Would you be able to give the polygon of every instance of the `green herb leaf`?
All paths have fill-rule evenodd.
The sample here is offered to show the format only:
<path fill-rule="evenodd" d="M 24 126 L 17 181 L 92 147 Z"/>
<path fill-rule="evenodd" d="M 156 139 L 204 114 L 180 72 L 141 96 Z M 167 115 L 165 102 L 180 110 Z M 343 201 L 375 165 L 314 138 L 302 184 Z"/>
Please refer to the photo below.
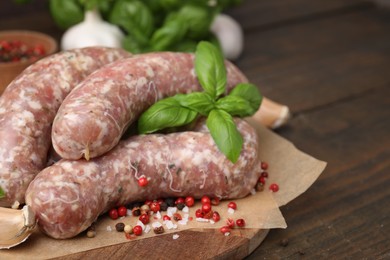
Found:
<path fill-rule="evenodd" d="M 160 28 L 156 30 L 153 34 L 150 42 L 153 50 L 156 51 L 161 51 L 165 50 L 169 47 L 176 43 L 181 41 L 184 37 L 186 33 L 187 29 L 185 22 L 179 19 L 172 19 L 167 22 Z"/>
<path fill-rule="evenodd" d="M 216 103 L 216 107 L 227 112 L 231 115 L 234 116 L 245 117 L 253 115 L 257 110 L 254 110 L 249 102 L 245 99 L 239 96 L 229 96 L 231 95 L 224 97 L 219 99 Z"/>
<path fill-rule="evenodd" d="M 133 36 L 139 43 L 145 45 L 149 42 L 149 38 L 154 30 L 154 21 L 153 16 L 151 12 L 147 6 L 141 1 L 133 1 L 119 0 L 114 5 L 109 16 L 109 22 L 120 26 L 125 29 L 128 34 Z"/>
<path fill-rule="evenodd" d="M 146 111 L 140 116 L 138 123 L 138 129 L 139 133 L 143 134 L 147 133 L 151 133 L 165 128 L 172 127 L 182 126 L 192 122 L 197 116 L 197 112 L 185 107 L 180 104 L 180 99 L 182 95 L 176 95 L 176 96 L 167 98 L 159 101 L 153 105 Z"/>
<path fill-rule="evenodd" d="M 83 21 L 84 17 L 84 11 L 82 7 L 77 0 L 50 0 L 49 5 L 51 15 L 55 23 L 62 29 L 66 29 L 70 27 Z"/>
<path fill-rule="evenodd" d="M 242 137 L 235 124 L 231 115 L 226 112 L 222 110 L 215 109 L 210 112 L 208 117 L 206 123 L 211 135 L 220 151 L 234 164 L 238 159 L 242 149 L 243 141 Z"/>
<path fill-rule="evenodd" d="M 180 101 L 181 105 L 197 112 L 202 115 L 207 116 L 209 113 L 214 107 L 214 101 L 207 93 L 203 92 L 194 92 L 183 96 Z"/>
<path fill-rule="evenodd" d="M 211 97 L 215 99 L 225 92 L 226 88 L 227 78 L 226 69 L 224 65 L 224 60 L 222 54 L 215 46 L 208 42 L 203 41 L 198 44 L 195 55 L 195 71 L 200 83 L 203 88 Z"/>
<path fill-rule="evenodd" d="M 210 27 L 212 22 L 214 18 L 213 14 L 209 11 L 212 10 L 208 7 L 202 7 L 198 5 L 189 4 L 182 6 L 178 12 L 178 15 L 184 20 L 188 27 L 187 36 L 192 39 L 205 39 L 208 35 L 210 31 Z"/>
<path fill-rule="evenodd" d="M 5 197 L 5 193 L 1 187 L 0 188 L 0 199 Z"/>
<path fill-rule="evenodd" d="M 262 100 L 262 96 L 259 90 L 255 85 L 248 83 L 241 83 L 237 85 L 236 85 L 229 94 L 229 96 L 238 96 L 243 98 L 249 102 L 251 106 L 254 111 L 254 113 L 258 110 L 261 104 Z"/>

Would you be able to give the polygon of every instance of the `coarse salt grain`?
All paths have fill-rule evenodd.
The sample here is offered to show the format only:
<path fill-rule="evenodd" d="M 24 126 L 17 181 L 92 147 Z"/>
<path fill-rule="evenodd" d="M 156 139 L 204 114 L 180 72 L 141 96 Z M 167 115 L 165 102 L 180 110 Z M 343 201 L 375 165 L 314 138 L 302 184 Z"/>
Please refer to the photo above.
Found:
<path fill-rule="evenodd" d="M 172 229 L 176 229 L 177 227 L 178 226 L 171 221 L 169 220 L 165 222 L 165 224 L 168 230 L 169 228 L 169 230 Z"/>
<path fill-rule="evenodd" d="M 235 210 L 232 208 L 228 208 L 228 213 L 230 214 L 234 214 Z"/>
<path fill-rule="evenodd" d="M 107 226 L 106 229 L 108 232 L 111 232 L 112 230 L 111 226 Z"/>
<path fill-rule="evenodd" d="M 159 210 L 156 214 L 156 218 L 159 219 L 161 219 L 161 214 Z"/>
<path fill-rule="evenodd" d="M 252 195 L 255 195 L 256 194 L 256 190 L 254 189 L 252 189 L 251 192 Z"/>
<path fill-rule="evenodd" d="M 189 208 L 190 207 L 186 206 L 182 209 L 182 212 L 188 213 L 189 212 Z"/>
<path fill-rule="evenodd" d="M 168 207 L 167 211 L 167 215 L 170 217 L 173 217 L 173 214 L 177 212 L 177 207 Z"/>
<path fill-rule="evenodd" d="M 177 234 L 175 234 L 171 237 L 175 240 L 179 238 L 179 235 Z"/>
<path fill-rule="evenodd" d="M 156 221 L 157 222 L 153 222 L 152 225 L 153 228 L 157 228 L 162 226 L 162 224 L 160 222 Z"/>
<path fill-rule="evenodd" d="M 178 224 L 183 225 L 187 225 L 188 219 L 183 219 L 179 221 L 178 220 Z"/>
<path fill-rule="evenodd" d="M 149 233 L 151 229 L 150 225 L 146 225 L 144 232 L 147 233 Z"/>
<path fill-rule="evenodd" d="M 215 221 L 211 220 L 210 221 L 209 220 L 210 224 L 215 224 Z"/>
<path fill-rule="evenodd" d="M 230 232 L 225 232 L 224 234 L 225 236 L 229 236 L 230 234 Z"/>

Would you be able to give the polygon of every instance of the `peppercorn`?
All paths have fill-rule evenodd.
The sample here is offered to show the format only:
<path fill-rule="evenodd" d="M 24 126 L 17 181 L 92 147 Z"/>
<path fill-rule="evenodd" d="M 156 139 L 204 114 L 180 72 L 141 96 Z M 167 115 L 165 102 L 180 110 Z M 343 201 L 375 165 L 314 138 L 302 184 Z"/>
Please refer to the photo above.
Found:
<path fill-rule="evenodd" d="M 96 235 L 96 231 L 95 230 L 91 230 L 91 229 L 87 231 L 87 237 L 90 238 L 94 238 Z"/>
<path fill-rule="evenodd" d="M 268 163 L 266 162 L 261 162 L 261 169 L 266 170 L 268 169 Z"/>
<path fill-rule="evenodd" d="M 116 231 L 121 232 L 123 232 L 125 227 L 125 224 L 121 222 L 120 222 L 115 225 Z"/>
<path fill-rule="evenodd" d="M 175 205 L 175 199 L 173 198 L 166 198 L 165 201 L 169 207 L 174 207 Z"/>
<path fill-rule="evenodd" d="M 160 234 L 164 233 L 164 227 L 162 226 L 158 226 L 160 227 L 155 227 L 153 230 L 155 234 Z"/>
<path fill-rule="evenodd" d="M 173 215 L 173 219 L 176 221 L 182 220 L 182 215 L 181 217 L 180 213 L 174 213 Z"/>
<path fill-rule="evenodd" d="M 185 204 L 183 203 L 179 203 L 175 206 L 180 210 L 182 210 L 185 206 Z"/>
<path fill-rule="evenodd" d="M 280 244 L 280 246 L 286 247 L 287 246 L 289 242 L 287 238 L 285 238 L 281 240 L 279 244 Z"/>
<path fill-rule="evenodd" d="M 262 183 L 258 182 L 255 187 L 256 191 L 260 192 L 264 190 L 264 185 Z"/>
<path fill-rule="evenodd" d="M 236 222 L 237 226 L 240 227 L 244 227 L 245 225 L 246 224 L 244 219 L 237 219 Z"/>
<path fill-rule="evenodd" d="M 128 234 L 132 234 L 133 232 L 133 227 L 130 225 L 125 225 L 124 230 L 125 233 Z"/>
<path fill-rule="evenodd" d="M 279 188 L 278 184 L 274 183 L 270 185 L 269 188 L 272 192 L 276 192 L 280 189 Z"/>
<path fill-rule="evenodd" d="M 142 215 L 141 214 L 141 211 L 139 207 L 134 207 L 132 210 L 132 215 L 137 217 L 138 216 Z"/>
<path fill-rule="evenodd" d="M 141 214 L 139 218 L 139 219 L 145 226 L 148 222 L 149 224 L 150 217 L 149 219 L 149 215 L 144 213 L 145 214 Z"/>
<path fill-rule="evenodd" d="M 150 210 L 150 207 L 146 204 L 145 204 L 141 206 L 141 214 L 148 214 Z"/>
<path fill-rule="evenodd" d="M 137 225 L 133 227 L 133 233 L 137 236 L 138 236 L 142 235 L 142 231 L 143 231 L 141 226 L 139 225 Z"/>
<path fill-rule="evenodd" d="M 160 205 L 160 211 L 167 211 L 168 208 L 168 204 L 166 202 L 162 202 Z"/>

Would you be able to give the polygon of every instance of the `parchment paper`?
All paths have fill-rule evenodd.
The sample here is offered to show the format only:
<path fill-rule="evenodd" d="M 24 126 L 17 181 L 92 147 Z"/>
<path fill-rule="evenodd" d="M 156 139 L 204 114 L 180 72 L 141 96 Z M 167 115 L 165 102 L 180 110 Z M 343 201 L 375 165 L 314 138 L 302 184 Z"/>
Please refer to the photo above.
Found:
<path fill-rule="evenodd" d="M 239 208 L 233 213 L 228 213 L 226 200 L 217 206 L 213 206 L 213 210 L 219 211 L 222 220 L 213 224 L 195 221 L 195 210 L 201 207 L 199 203 L 190 208 L 189 215 L 194 219 L 187 222 L 187 225 L 181 225 L 177 223 L 177 229 L 168 230 L 165 225 L 165 234 L 172 233 L 180 235 L 180 231 L 187 229 L 195 229 L 200 230 L 208 228 L 219 228 L 225 225 L 228 217 L 235 219 L 243 217 L 245 219 L 247 228 L 267 229 L 276 228 L 287 228 L 286 223 L 278 207 L 286 204 L 307 190 L 319 176 L 327 164 L 300 151 L 291 143 L 269 130 L 249 119 L 248 120 L 256 129 L 260 138 L 259 152 L 261 160 L 269 163 L 269 177 L 263 191 L 252 194 L 240 200 L 234 200 Z M 134 239 L 126 239 L 124 233 L 115 231 L 115 223 L 122 222 L 135 226 L 138 218 L 128 217 L 114 221 L 103 215 L 98 221 L 96 227 L 96 238 L 87 238 L 84 232 L 75 238 L 66 240 L 55 240 L 47 237 L 37 230 L 33 233 L 27 241 L 16 247 L 6 250 L 0 250 L 0 259 L 41 259 L 57 257 L 101 247 L 126 242 L 131 243 Z M 280 188 L 278 192 L 274 193 L 268 191 L 268 185 L 276 182 Z M 151 230 L 136 239 L 143 239 L 157 235 Z M 162 219 L 156 219 L 154 214 L 151 218 L 151 223 L 157 221 L 163 223 Z M 178 211 L 183 217 L 185 212 Z"/>

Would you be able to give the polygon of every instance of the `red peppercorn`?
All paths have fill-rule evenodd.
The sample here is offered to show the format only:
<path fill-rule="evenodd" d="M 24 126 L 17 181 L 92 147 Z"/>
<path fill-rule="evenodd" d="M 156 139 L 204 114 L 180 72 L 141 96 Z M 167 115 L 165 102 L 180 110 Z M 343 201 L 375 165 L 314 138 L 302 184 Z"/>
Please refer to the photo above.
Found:
<path fill-rule="evenodd" d="M 278 184 L 274 183 L 270 185 L 269 188 L 272 192 L 276 192 L 280 189 L 279 188 Z"/>
<path fill-rule="evenodd" d="M 261 177 L 268 178 L 269 176 L 268 172 L 265 171 L 261 173 Z"/>
<path fill-rule="evenodd" d="M 261 162 L 261 169 L 266 170 L 268 169 L 268 163 L 266 162 Z"/>
<path fill-rule="evenodd" d="M 228 233 L 232 230 L 231 229 L 229 226 L 224 226 L 220 228 L 220 230 L 223 234 Z"/>
<path fill-rule="evenodd" d="M 182 197 L 178 197 L 175 201 L 175 205 L 180 204 L 185 204 L 185 199 Z"/>
<path fill-rule="evenodd" d="M 261 176 L 258 181 L 260 183 L 264 185 L 266 181 L 265 177 Z"/>
<path fill-rule="evenodd" d="M 221 200 L 217 197 L 215 197 L 211 199 L 211 204 L 214 205 L 219 205 L 220 201 Z"/>
<path fill-rule="evenodd" d="M 234 220 L 232 218 L 228 218 L 226 222 L 227 226 L 231 228 L 234 228 L 235 224 Z"/>
<path fill-rule="evenodd" d="M 194 197 L 190 196 L 187 196 L 185 199 L 185 205 L 188 207 L 192 207 L 195 203 Z"/>
<path fill-rule="evenodd" d="M 143 228 L 139 225 L 137 225 L 133 227 L 133 233 L 137 236 L 143 235 L 142 234 L 143 230 L 141 229 Z"/>
<path fill-rule="evenodd" d="M 118 216 L 118 211 L 115 207 L 113 210 L 112 208 L 109 212 L 109 215 L 111 219 L 115 220 L 118 219 L 119 215 Z"/>
<path fill-rule="evenodd" d="M 237 208 L 237 204 L 234 202 L 232 201 L 228 203 L 228 208 L 230 208 L 236 210 Z"/>
<path fill-rule="evenodd" d="M 118 209 L 118 213 L 119 217 L 122 217 L 127 215 L 127 208 L 124 206 L 120 206 Z"/>
<path fill-rule="evenodd" d="M 171 220 L 171 219 L 168 215 L 164 215 L 163 218 L 164 222 L 166 220 Z"/>
<path fill-rule="evenodd" d="M 245 220 L 243 219 L 237 219 L 236 222 L 237 226 L 240 227 L 244 227 L 245 225 Z"/>
<path fill-rule="evenodd" d="M 197 209 L 195 213 L 196 218 L 203 218 L 204 216 L 204 212 L 203 214 L 202 209 Z"/>
<path fill-rule="evenodd" d="M 139 186 L 144 187 L 148 184 L 148 181 L 146 177 L 142 177 L 138 179 L 138 182 Z"/>
<path fill-rule="evenodd" d="M 174 213 L 173 215 L 173 219 L 176 221 L 182 220 L 182 215 L 181 217 L 180 213 Z"/>
<path fill-rule="evenodd" d="M 161 205 L 164 201 L 163 199 L 158 199 L 154 202 L 156 202 Z"/>
<path fill-rule="evenodd" d="M 149 215 L 145 213 L 143 214 L 141 214 L 139 218 L 139 219 L 142 223 L 146 225 L 148 222 L 149 224 Z"/>
<path fill-rule="evenodd" d="M 211 219 L 213 215 L 213 210 L 208 211 L 210 212 L 204 213 L 204 214 L 203 218 L 207 219 Z"/>
<path fill-rule="evenodd" d="M 157 202 L 153 202 L 154 203 L 151 203 L 150 208 L 154 213 L 158 213 L 156 212 L 160 211 L 160 204 Z"/>
<path fill-rule="evenodd" d="M 207 203 L 210 204 L 211 202 L 209 197 L 205 195 L 201 198 L 201 203 L 202 205 Z"/>
<path fill-rule="evenodd" d="M 220 214 L 216 211 L 214 211 L 212 217 L 212 218 L 214 222 L 218 222 L 220 219 Z"/>
<path fill-rule="evenodd" d="M 204 205 L 203 203 L 201 208 L 203 213 L 205 213 L 205 214 L 211 211 L 211 207 L 212 208 L 210 203 L 205 203 Z"/>

